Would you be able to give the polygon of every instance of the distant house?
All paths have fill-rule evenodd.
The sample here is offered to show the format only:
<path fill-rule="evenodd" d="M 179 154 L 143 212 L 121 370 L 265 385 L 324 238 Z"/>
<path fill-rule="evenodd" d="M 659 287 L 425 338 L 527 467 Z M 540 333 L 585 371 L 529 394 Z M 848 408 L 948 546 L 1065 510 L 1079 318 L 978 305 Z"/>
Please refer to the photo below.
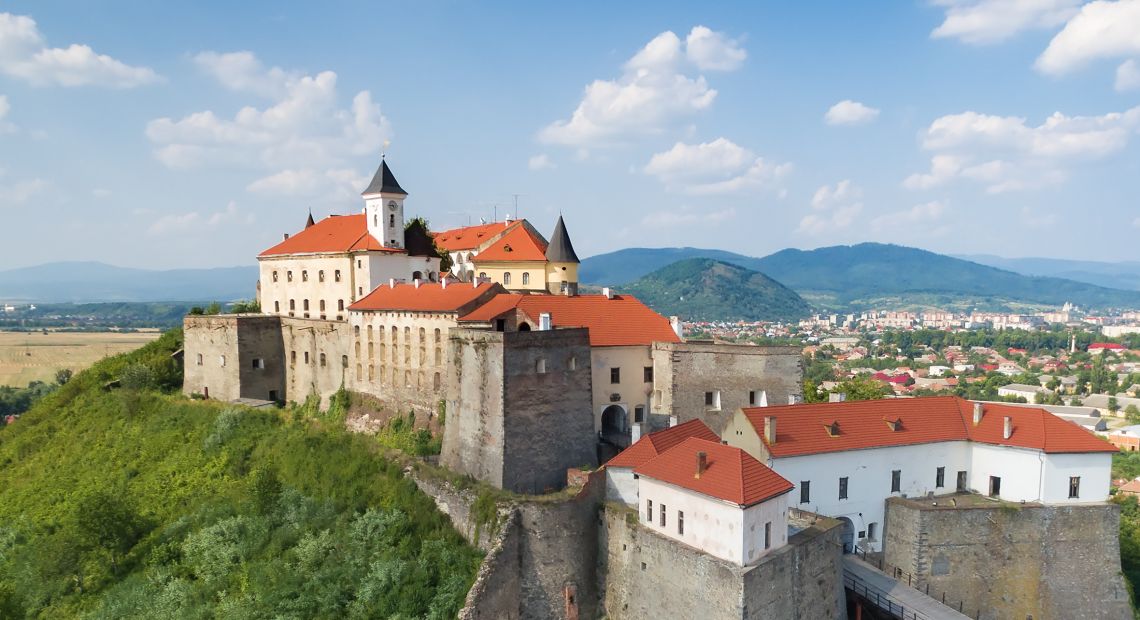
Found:
<path fill-rule="evenodd" d="M 1093 343 L 1089 345 L 1087 349 L 1090 354 L 1102 354 L 1106 352 L 1119 353 L 1125 350 L 1125 346 L 1114 343 Z"/>
<path fill-rule="evenodd" d="M 1038 394 L 1044 396 L 1050 394 L 1050 390 L 1040 386 L 1035 386 L 1024 384 L 1018 384 L 1014 383 L 999 387 L 997 391 L 999 397 L 1020 397 L 1025 398 L 1027 402 L 1032 403 Z"/>
<path fill-rule="evenodd" d="M 1140 497 L 1140 478 L 1138 478 L 1127 482 L 1118 488 L 1118 494 Z"/>
<path fill-rule="evenodd" d="M 1137 451 L 1140 447 L 1140 425 L 1132 425 L 1126 427 L 1120 428 L 1110 432 L 1107 436 L 1108 441 L 1122 451 Z"/>

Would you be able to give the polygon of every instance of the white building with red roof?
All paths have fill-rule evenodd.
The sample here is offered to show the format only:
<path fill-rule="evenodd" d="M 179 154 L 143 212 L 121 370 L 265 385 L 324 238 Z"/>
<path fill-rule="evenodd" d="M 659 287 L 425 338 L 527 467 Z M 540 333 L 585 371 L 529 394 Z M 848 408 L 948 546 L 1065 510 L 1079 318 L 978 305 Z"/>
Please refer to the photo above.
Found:
<path fill-rule="evenodd" d="M 955 397 L 932 397 L 749 408 L 739 409 L 720 437 L 730 445 L 740 447 L 797 485 L 791 501 L 795 507 L 844 520 L 848 528 L 845 544 L 881 549 L 885 499 L 892 497 L 919 497 L 969 491 L 1006 501 L 1048 504 L 1083 504 L 1104 502 L 1108 496 L 1112 454 L 1117 448 L 1076 425 L 1038 408 L 990 403 L 974 403 Z"/>
<path fill-rule="evenodd" d="M 333 215 L 317 222 L 310 215 L 306 227 L 258 255 L 260 276 L 258 297 L 263 313 L 285 316 L 339 320 L 346 319 L 346 308 L 381 284 L 391 281 L 438 280 L 440 261 L 424 231 L 417 227 L 405 234 L 404 204 L 407 194 L 399 184 L 383 159 L 370 184 L 362 194 L 364 205 L 362 212 L 354 215 Z"/>

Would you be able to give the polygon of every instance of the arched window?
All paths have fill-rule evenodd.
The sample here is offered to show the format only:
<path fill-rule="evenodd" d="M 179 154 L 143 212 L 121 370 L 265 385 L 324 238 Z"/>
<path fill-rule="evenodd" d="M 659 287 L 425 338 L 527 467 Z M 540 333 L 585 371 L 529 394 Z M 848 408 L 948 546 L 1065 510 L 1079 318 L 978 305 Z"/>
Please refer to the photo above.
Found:
<path fill-rule="evenodd" d="M 357 341 L 354 345 L 355 352 L 355 356 L 358 360 L 359 359 L 361 355 L 361 346 L 359 341 Z"/>
<path fill-rule="evenodd" d="M 325 280 L 325 272 L 321 269 L 318 273 L 318 281 L 320 282 L 324 282 Z"/>
<path fill-rule="evenodd" d="M 478 277 L 480 278 L 478 279 L 485 279 L 487 276 L 488 275 L 484 272 L 480 272 Z"/>
<path fill-rule="evenodd" d="M 530 281 L 530 277 L 528 272 L 524 272 L 522 275 L 522 283 L 525 287 L 525 285 L 529 285 Z"/>
<path fill-rule="evenodd" d="M 307 312 L 309 309 L 309 301 L 310 300 L 307 299 L 303 300 L 303 310 Z"/>
<path fill-rule="evenodd" d="M 290 298 L 289 303 L 289 310 L 294 312 L 295 308 L 295 300 Z"/>
<path fill-rule="evenodd" d="M 511 273 L 509 272 L 505 272 L 503 276 L 503 282 L 504 286 L 509 286 L 511 283 Z"/>
<path fill-rule="evenodd" d="M 280 302 L 275 300 L 274 305 L 274 312 L 279 314 L 280 310 Z"/>
<path fill-rule="evenodd" d="M 434 341 L 437 346 L 440 344 L 441 340 L 441 329 L 437 328 L 434 331 Z"/>
<path fill-rule="evenodd" d="M 422 272 L 417 270 L 413 272 L 412 277 L 413 280 L 424 280 Z"/>
<path fill-rule="evenodd" d="M 326 311 L 325 310 L 325 300 L 321 299 L 323 300 L 319 300 L 319 310 L 322 312 Z"/>
<path fill-rule="evenodd" d="M 345 300 L 342 299 L 338 300 L 338 311 L 343 312 L 344 310 L 344 301 Z"/>
<path fill-rule="evenodd" d="M 441 377 L 440 373 L 436 372 L 433 376 L 433 387 L 434 391 L 438 392 L 441 387 Z"/>
<path fill-rule="evenodd" d="M 354 336 L 359 338 L 360 334 L 360 327 L 361 326 L 358 325 L 354 326 Z"/>
<path fill-rule="evenodd" d="M 389 219 L 389 227 L 394 229 L 395 225 L 395 216 L 394 214 L 390 214 Z"/>
<path fill-rule="evenodd" d="M 334 281 L 336 282 L 340 282 L 342 278 L 341 275 L 341 271 L 339 270 L 335 270 L 334 275 Z"/>
<path fill-rule="evenodd" d="M 274 282 L 278 282 L 279 280 L 279 275 L 277 271 L 276 270 L 272 272 L 272 281 Z"/>
<path fill-rule="evenodd" d="M 290 269 L 290 271 L 287 271 L 287 281 L 292 283 L 293 279 L 293 273 Z"/>
<path fill-rule="evenodd" d="M 302 273 L 302 282 L 307 282 L 308 280 L 307 270 L 303 270 Z"/>

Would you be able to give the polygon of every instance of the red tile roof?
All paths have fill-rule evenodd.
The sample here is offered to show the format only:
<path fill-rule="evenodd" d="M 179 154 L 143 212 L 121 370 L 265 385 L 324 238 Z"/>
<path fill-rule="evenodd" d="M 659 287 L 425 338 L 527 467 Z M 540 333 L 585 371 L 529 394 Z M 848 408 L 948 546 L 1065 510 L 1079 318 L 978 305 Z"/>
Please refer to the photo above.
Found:
<path fill-rule="evenodd" d="M 426 312 L 454 312 L 484 295 L 502 288 L 495 283 L 483 283 L 476 286 L 470 283 L 461 283 L 451 282 L 445 287 L 440 283 L 423 283 L 417 288 L 414 284 L 398 283 L 393 287 L 386 285 L 379 286 L 365 297 L 349 306 L 350 311 L 400 310 Z"/>
<path fill-rule="evenodd" d="M 985 403 L 982 421 L 975 427 L 973 423 L 973 403 L 955 396 L 774 406 L 765 408 L 745 408 L 743 412 L 775 458 L 852 450 L 949 441 L 974 441 L 988 444 L 1037 449 L 1049 453 L 1113 452 L 1116 448 L 1077 425 L 1057 417 L 1042 409 Z M 778 440 L 772 445 L 762 438 L 765 416 L 775 416 Z M 1008 440 L 1003 438 L 1004 419 L 1012 417 L 1012 435 Z M 830 436 L 827 427 L 838 422 L 839 435 Z M 893 430 L 887 422 L 902 420 L 898 430 Z"/>
<path fill-rule="evenodd" d="M 751 506 L 786 493 L 794 488 L 793 484 L 761 463 L 741 449 L 695 437 L 691 437 L 635 469 L 635 474 L 667 483 L 744 507 Z M 699 451 L 706 453 L 706 466 L 704 472 L 697 478 L 696 465 Z"/>
<path fill-rule="evenodd" d="M 491 245 L 476 255 L 473 260 L 477 263 L 484 262 L 517 261 L 537 261 L 546 262 L 545 254 L 547 247 L 547 242 L 534 234 L 519 221 L 512 225 L 510 230 Z"/>
<path fill-rule="evenodd" d="M 603 295 L 582 295 L 578 296 L 505 294 L 498 296 L 487 304 L 460 318 L 460 322 L 488 322 L 505 313 L 516 309 L 521 311 L 536 324 L 541 313 L 550 313 L 554 327 L 588 327 L 591 346 L 627 346 L 648 345 L 654 342 L 680 342 L 667 319 L 632 296 L 615 294 L 611 300 Z"/>
<path fill-rule="evenodd" d="M 1088 346 L 1088 350 L 1100 350 L 1104 349 L 1109 350 L 1122 350 L 1125 348 L 1123 345 L 1114 343 L 1093 343 Z"/>
<path fill-rule="evenodd" d="M 663 430 L 644 436 L 631 446 L 623 451 L 606 463 L 606 467 L 613 468 L 618 467 L 635 468 L 649 461 L 688 438 L 695 437 L 719 443 L 720 439 L 701 419 L 694 419 Z"/>
<path fill-rule="evenodd" d="M 437 248 L 449 251 L 457 251 L 474 249 L 496 236 L 509 226 L 509 222 L 493 222 L 493 223 L 457 228 L 433 234 Z"/>
<path fill-rule="evenodd" d="M 379 251 L 397 253 L 404 253 L 401 249 L 383 247 L 367 230 L 367 223 L 365 214 L 343 216 L 330 216 L 295 234 L 274 246 L 262 252 L 259 256 L 269 256 L 295 254 L 364 251 Z"/>

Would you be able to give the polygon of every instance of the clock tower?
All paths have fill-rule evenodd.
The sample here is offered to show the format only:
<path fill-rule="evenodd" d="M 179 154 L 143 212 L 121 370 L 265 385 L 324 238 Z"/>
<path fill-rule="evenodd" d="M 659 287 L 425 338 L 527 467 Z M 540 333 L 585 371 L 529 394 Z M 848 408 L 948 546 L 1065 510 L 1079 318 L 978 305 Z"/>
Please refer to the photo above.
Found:
<path fill-rule="evenodd" d="M 382 162 L 368 186 L 361 194 L 365 204 L 364 210 L 367 220 L 368 233 L 386 248 L 397 248 L 401 249 L 405 248 L 404 231 L 404 203 L 407 193 L 399 185 L 383 157 Z"/>

